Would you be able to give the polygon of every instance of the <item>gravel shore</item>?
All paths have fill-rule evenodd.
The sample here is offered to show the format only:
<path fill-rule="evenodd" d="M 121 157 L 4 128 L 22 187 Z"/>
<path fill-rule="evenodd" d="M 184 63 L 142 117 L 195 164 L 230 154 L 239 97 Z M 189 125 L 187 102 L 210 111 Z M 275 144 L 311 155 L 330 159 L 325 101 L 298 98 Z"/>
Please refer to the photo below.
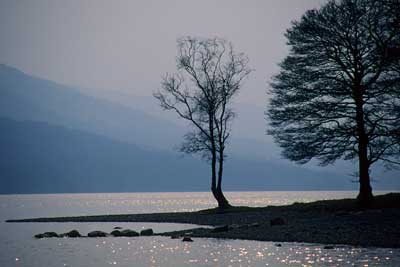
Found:
<path fill-rule="evenodd" d="M 234 207 L 222 213 L 216 209 L 194 212 L 107 215 L 27 219 L 19 220 L 9 220 L 6 222 L 154 222 L 187 223 L 200 225 L 215 226 L 215 229 L 200 228 L 189 230 L 164 233 L 158 233 L 162 235 L 177 237 L 189 234 L 193 237 L 205 237 L 256 240 L 280 242 L 302 242 L 332 244 L 345 244 L 359 246 L 368 246 L 400 248 L 400 193 L 394 193 L 375 197 L 374 205 L 369 209 L 359 209 L 356 200 L 351 199 L 319 201 L 310 203 L 297 203 L 285 206 L 270 206 L 262 208 Z"/>

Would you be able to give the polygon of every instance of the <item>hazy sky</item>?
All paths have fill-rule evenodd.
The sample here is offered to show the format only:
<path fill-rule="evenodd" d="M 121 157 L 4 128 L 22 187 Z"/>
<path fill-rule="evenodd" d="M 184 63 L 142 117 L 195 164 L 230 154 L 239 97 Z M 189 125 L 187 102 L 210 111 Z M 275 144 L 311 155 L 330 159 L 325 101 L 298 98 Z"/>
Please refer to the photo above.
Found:
<path fill-rule="evenodd" d="M 264 106 L 266 99 L 265 93 L 270 76 L 278 70 L 276 65 L 287 53 L 283 33 L 292 20 L 298 19 L 308 9 L 318 7 L 326 0 L 301 0 L 219 1 L 191 0 L 157 1 L 90 1 L 78 0 L 74 1 L 38 0 L 30 1 L 0 0 L 0 62 L 16 67 L 28 73 L 62 83 L 87 88 L 95 88 L 111 90 L 120 89 L 129 90 L 138 95 L 149 95 L 159 87 L 161 75 L 175 70 L 176 38 L 187 35 L 205 37 L 219 36 L 225 38 L 233 43 L 235 50 L 245 52 L 250 59 L 251 67 L 256 70 L 249 78 L 239 97 L 239 101 Z"/>

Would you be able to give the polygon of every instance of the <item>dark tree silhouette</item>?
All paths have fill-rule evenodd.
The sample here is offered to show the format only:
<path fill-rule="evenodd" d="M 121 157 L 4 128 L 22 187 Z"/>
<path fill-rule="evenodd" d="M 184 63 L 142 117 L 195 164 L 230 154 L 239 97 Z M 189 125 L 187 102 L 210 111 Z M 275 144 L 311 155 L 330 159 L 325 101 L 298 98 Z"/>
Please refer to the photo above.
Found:
<path fill-rule="evenodd" d="M 163 78 L 161 88 L 158 92 L 154 93 L 154 97 L 159 100 L 162 108 L 175 111 L 180 117 L 190 122 L 193 130 L 186 134 L 180 148 L 181 152 L 192 154 L 199 154 L 211 163 L 211 190 L 218 203 L 218 207 L 222 209 L 230 206 L 222 191 L 222 180 L 226 146 L 230 135 L 230 124 L 235 115 L 230 106 L 233 97 L 239 90 L 243 80 L 249 75 L 248 58 L 243 54 L 234 52 L 231 43 L 219 38 L 207 39 L 201 39 L 186 37 L 178 40 L 177 73 L 172 75 L 167 75 Z"/>
<path fill-rule="evenodd" d="M 400 146 L 400 62 L 397 54 L 400 41 L 400 2 L 396 0 L 344 0 L 329 2 L 318 10 L 311 10 L 305 13 L 300 21 L 293 22 L 292 27 L 286 31 L 290 53 L 280 65 L 282 71 L 274 77 L 272 84 L 272 97 L 267 114 L 270 120 L 270 128 L 269 132 L 283 149 L 283 156 L 289 159 L 302 164 L 314 158 L 319 159 L 322 166 L 341 158 L 346 160 L 357 159 L 359 167 L 358 173 L 360 186 L 358 199 L 363 206 L 369 206 L 373 198 L 370 182 L 370 166 L 379 160 L 389 164 L 399 164 Z"/>

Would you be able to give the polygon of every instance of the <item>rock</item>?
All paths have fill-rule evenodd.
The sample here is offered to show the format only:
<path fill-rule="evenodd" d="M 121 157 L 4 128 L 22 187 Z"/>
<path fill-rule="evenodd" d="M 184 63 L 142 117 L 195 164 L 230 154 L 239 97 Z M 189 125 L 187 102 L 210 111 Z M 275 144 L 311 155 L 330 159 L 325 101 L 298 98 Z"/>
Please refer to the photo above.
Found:
<path fill-rule="evenodd" d="M 52 238 L 53 237 L 59 237 L 57 233 L 53 232 L 45 232 L 44 235 L 44 237 Z"/>
<path fill-rule="evenodd" d="M 48 238 L 59 237 L 59 235 L 57 233 L 53 232 L 46 232 L 44 233 L 35 235 L 34 237 L 39 239 L 42 238 Z"/>
<path fill-rule="evenodd" d="M 336 248 L 332 245 L 326 245 L 322 248 L 325 249 L 333 249 Z"/>
<path fill-rule="evenodd" d="M 46 232 L 43 234 L 45 238 L 59 237 L 58 236 L 58 234 L 54 232 Z"/>
<path fill-rule="evenodd" d="M 121 236 L 121 231 L 117 230 L 113 230 L 110 234 L 115 237 L 117 237 Z"/>
<path fill-rule="evenodd" d="M 278 247 L 282 247 L 282 244 L 278 243 L 276 243 L 275 246 Z"/>
<path fill-rule="evenodd" d="M 112 229 L 118 230 L 123 229 L 122 227 L 121 227 L 117 226 Z"/>
<path fill-rule="evenodd" d="M 107 235 L 107 233 L 100 231 L 93 231 L 88 233 L 88 237 L 106 237 Z"/>
<path fill-rule="evenodd" d="M 182 242 L 193 242 L 193 241 L 190 236 L 185 236 L 184 238 L 183 236 Z"/>
<path fill-rule="evenodd" d="M 229 231 L 229 226 L 227 225 L 222 226 L 216 227 L 211 231 L 216 232 L 225 232 Z"/>
<path fill-rule="evenodd" d="M 63 236 L 72 238 L 81 237 L 81 235 L 77 230 L 73 230 L 69 232 L 63 234 Z"/>
<path fill-rule="evenodd" d="M 38 239 L 44 238 L 44 235 L 42 234 L 37 234 L 33 236 Z"/>
<path fill-rule="evenodd" d="M 285 225 L 286 223 L 284 219 L 280 217 L 275 218 L 270 220 L 270 224 L 271 226 L 280 225 Z"/>
<path fill-rule="evenodd" d="M 132 237 L 139 236 L 139 233 L 133 230 L 127 229 L 120 231 L 120 236 L 128 237 Z"/>
<path fill-rule="evenodd" d="M 153 230 L 151 229 L 145 229 L 141 231 L 140 234 L 140 235 L 145 236 L 149 236 L 153 235 Z"/>

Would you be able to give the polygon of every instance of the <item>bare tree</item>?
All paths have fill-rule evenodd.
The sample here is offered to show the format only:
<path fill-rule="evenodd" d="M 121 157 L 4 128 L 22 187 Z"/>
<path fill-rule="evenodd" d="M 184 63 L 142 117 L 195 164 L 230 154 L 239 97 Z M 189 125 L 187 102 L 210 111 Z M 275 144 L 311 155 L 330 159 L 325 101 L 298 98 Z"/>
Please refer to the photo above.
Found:
<path fill-rule="evenodd" d="M 187 37 L 177 40 L 178 54 L 176 58 L 177 64 L 177 73 L 171 75 L 167 74 L 162 81 L 160 90 L 153 94 L 158 99 L 162 108 L 175 111 L 179 117 L 191 122 L 192 130 L 184 136 L 184 141 L 180 148 L 181 152 L 192 154 L 199 154 L 211 163 L 211 190 L 218 203 L 218 207 L 222 209 L 230 206 L 222 191 L 222 182 L 224 162 L 226 155 L 225 150 L 231 131 L 230 124 L 235 115 L 230 106 L 233 97 L 239 90 L 243 81 L 249 74 L 248 59 L 244 54 L 234 52 L 231 43 L 219 38 L 205 39 Z"/>
<path fill-rule="evenodd" d="M 268 112 L 271 127 L 269 131 L 283 149 L 283 156 L 299 163 L 305 163 L 314 158 L 320 159 L 322 165 L 332 163 L 338 159 L 358 159 L 359 171 L 358 171 L 360 187 L 358 198 L 363 206 L 369 206 L 373 198 L 370 182 L 370 166 L 379 160 L 387 164 L 399 164 L 400 148 L 400 62 L 397 53 L 400 46 L 400 0 L 331 0 L 319 10 L 311 10 L 305 13 L 300 21 L 294 22 L 286 34 L 290 48 L 290 53 L 281 64 L 281 71 L 273 80 L 272 98 Z"/>

